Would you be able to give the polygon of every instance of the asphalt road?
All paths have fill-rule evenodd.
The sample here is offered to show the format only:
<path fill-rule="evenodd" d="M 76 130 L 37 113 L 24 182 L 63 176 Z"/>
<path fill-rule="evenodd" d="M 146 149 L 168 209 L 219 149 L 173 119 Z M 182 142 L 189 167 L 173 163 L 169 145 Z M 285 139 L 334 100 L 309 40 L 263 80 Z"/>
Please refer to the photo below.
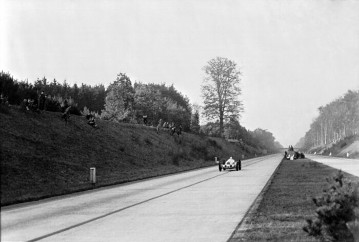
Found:
<path fill-rule="evenodd" d="M 1 241 L 126 241 L 218 241 L 226 241 L 231 235 L 282 159 L 282 154 L 256 158 L 242 161 L 242 171 L 225 171 L 219 172 L 217 166 L 189 172 L 123 185 L 114 186 L 51 199 L 5 207 L 1 208 Z"/>
<path fill-rule="evenodd" d="M 310 159 L 324 164 L 332 167 L 346 172 L 359 177 L 359 159 L 351 159 L 334 157 L 317 155 L 306 155 L 306 157 Z"/>

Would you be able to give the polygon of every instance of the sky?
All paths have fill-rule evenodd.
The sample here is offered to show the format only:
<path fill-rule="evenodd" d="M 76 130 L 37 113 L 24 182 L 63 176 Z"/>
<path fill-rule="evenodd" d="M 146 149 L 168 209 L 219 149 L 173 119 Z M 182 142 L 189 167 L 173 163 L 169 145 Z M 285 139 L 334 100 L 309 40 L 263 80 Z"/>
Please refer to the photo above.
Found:
<path fill-rule="evenodd" d="M 261 128 L 272 132 L 275 138 L 284 146 L 293 145 L 308 131 L 311 123 L 318 114 L 318 107 L 325 105 L 351 90 L 359 90 L 359 0 L 193 0 L 97 0 L 0 0 L 0 69 L 11 74 L 16 79 L 34 81 L 45 76 L 49 80 L 66 81 L 70 84 L 108 85 L 115 80 L 118 73 L 126 73 L 133 82 L 173 84 L 176 89 L 189 98 L 191 103 L 202 105 L 201 88 L 204 76 L 203 67 L 214 57 L 225 57 L 236 62 L 241 73 L 241 85 L 242 93 L 239 98 L 243 102 L 244 110 L 240 119 L 240 124 L 250 130 Z"/>

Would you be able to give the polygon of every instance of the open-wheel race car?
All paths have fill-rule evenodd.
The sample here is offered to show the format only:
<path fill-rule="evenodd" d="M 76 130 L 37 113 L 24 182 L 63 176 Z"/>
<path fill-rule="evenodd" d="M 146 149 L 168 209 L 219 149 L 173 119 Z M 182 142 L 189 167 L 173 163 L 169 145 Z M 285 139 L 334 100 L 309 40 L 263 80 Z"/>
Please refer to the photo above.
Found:
<path fill-rule="evenodd" d="M 237 161 L 235 161 L 231 156 L 228 160 L 223 163 L 219 162 L 218 167 L 219 165 L 219 171 L 221 172 L 223 170 L 234 170 L 238 171 L 241 170 L 241 163 L 240 159 L 237 163 Z"/>
<path fill-rule="evenodd" d="M 288 150 L 289 151 L 285 151 L 284 158 L 288 160 L 294 160 L 302 158 L 302 159 L 305 158 L 305 157 L 304 153 L 298 151 L 294 151 L 293 147 L 291 145 Z"/>

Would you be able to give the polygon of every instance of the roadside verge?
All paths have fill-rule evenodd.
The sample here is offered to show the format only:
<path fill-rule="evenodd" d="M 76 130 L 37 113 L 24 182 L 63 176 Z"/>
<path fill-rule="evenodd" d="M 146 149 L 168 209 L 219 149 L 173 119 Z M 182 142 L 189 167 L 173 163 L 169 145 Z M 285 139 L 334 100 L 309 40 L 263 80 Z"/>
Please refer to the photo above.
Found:
<path fill-rule="evenodd" d="M 232 242 L 245 241 L 263 241 L 267 240 L 282 241 L 319 241 L 314 238 L 308 236 L 302 229 L 306 223 L 306 219 L 313 218 L 316 208 L 311 198 L 319 195 L 327 185 L 326 178 L 333 176 L 338 170 L 310 160 L 305 158 L 304 160 L 289 161 L 283 160 L 253 204 L 242 221 L 239 224 L 228 241 Z M 359 177 L 353 176 L 347 173 L 344 173 L 345 178 L 354 182 L 359 182 Z"/>

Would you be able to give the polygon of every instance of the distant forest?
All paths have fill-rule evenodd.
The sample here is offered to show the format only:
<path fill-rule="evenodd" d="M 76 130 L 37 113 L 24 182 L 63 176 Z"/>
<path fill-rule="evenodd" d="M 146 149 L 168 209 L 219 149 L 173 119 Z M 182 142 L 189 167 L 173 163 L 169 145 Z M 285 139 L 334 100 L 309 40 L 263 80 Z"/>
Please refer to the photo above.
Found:
<path fill-rule="evenodd" d="M 177 91 L 173 85 L 157 84 L 152 83 L 146 84 L 138 82 L 132 83 L 130 79 L 127 75 L 122 73 L 118 74 L 114 82 L 110 84 L 106 89 L 102 84 L 93 86 L 84 84 L 70 86 L 65 80 L 62 84 L 56 80 L 48 81 L 45 77 L 38 79 L 33 83 L 26 81 L 19 81 L 15 79 L 8 73 L 0 72 L 0 92 L 2 96 L 6 98 L 11 105 L 21 105 L 24 99 L 32 99 L 36 105 L 38 101 L 39 96 L 42 91 L 46 94 L 47 111 L 60 112 L 65 100 L 71 105 L 71 113 L 79 115 L 85 115 L 91 113 L 97 118 L 118 122 L 139 123 L 143 124 L 143 116 L 148 116 L 148 125 L 156 126 L 161 118 L 163 122 L 175 123 L 176 125 L 181 124 L 184 131 L 215 137 L 220 137 L 219 126 L 219 122 L 210 122 L 204 125 L 200 126 L 200 115 L 198 105 L 194 107 L 186 96 Z M 240 125 L 239 121 L 235 118 L 231 118 L 231 120 L 225 124 L 224 134 L 224 138 L 234 140 L 240 143 L 244 148 L 249 145 L 262 149 L 263 152 L 274 153 L 282 146 L 275 139 L 271 132 L 261 129 L 257 129 L 254 131 L 250 131 Z"/>
<path fill-rule="evenodd" d="M 309 130 L 300 141 L 298 145 L 305 149 L 309 149 L 316 146 L 325 145 L 336 142 L 346 137 L 359 134 L 359 90 L 354 91 L 350 90 L 339 98 L 324 106 L 318 107 L 319 115 L 312 123 Z"/>

